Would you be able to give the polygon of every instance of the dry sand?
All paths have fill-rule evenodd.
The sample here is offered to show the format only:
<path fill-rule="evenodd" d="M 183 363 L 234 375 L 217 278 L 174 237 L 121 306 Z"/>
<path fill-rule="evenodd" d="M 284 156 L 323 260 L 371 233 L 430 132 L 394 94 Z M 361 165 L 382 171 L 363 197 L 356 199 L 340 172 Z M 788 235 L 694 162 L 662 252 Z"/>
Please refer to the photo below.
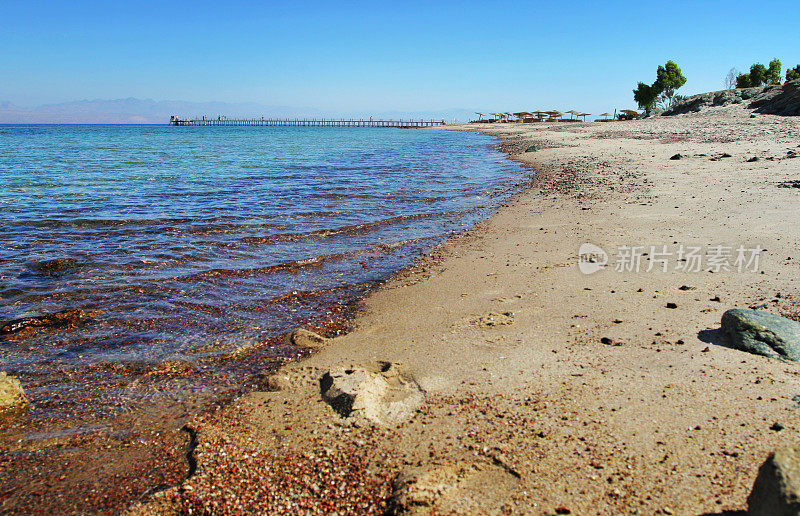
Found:
<path fill-rule="evenodd" d="M 686 115 L 629 122 L 458 126 L 503 137 L 504 149 L 539 172 L 532 185 L 487 220 L 447 242 L 364 301 L 351 333 L 326 343 L 322 350 L 297 364 L 288 364 L 278 379 L 215 412 L 199 416 L 189 425 L 196 433 L 196 472 L 180 486 L 159 493 L 130 508 L 130 513 L 167 513 L 192 510 L 294 512 L 300 509 L 347 512 L 383 512 L 393 491 L 403 508 L 420 512 L 567 514 L 699 514 L 743 510 L 758 467 L 773 447 L 797 443 L 800 412 L 792 398 L 800 393 L 800 366 L 725 348 L 716 331 L 725 309 L 767 304 L 767 310 L 792 315 L 797 311 L 798 290 L 800 190 L 776 186 L 783 181 L 800 179 L 800 158 L 787 158 L 788 150 L 800 151 L 800 119 L 767 115 L 754 117 L 740 105 Z M 320 396 L 320 377 L 329 369 L 372 361 L 400 362 L 425 392 L 425 403 L 404 424 L 384 426 L 339 416 Z M 650 256 L 643 257 L 639 273 L 613 271 L 618 246 L 663 246 L 675 251 L 680 246 L 764 247 L 757 272 L 686 272 L 673 270 L 678 257 L 669 257 L 669 272 L 647 271 Z M 578 248 L 589 241 L 609 251 L 610 267 L 589 276 L 578 271 Z"/>

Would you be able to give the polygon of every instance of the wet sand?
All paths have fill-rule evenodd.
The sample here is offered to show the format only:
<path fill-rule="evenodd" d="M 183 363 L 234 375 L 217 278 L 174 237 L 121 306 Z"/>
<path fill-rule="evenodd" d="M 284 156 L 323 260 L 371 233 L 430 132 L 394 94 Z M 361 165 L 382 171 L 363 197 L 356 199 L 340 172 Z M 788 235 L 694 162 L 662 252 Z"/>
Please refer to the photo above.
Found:
<path fill-rule="evenodd" d="M 715 330 L 725 309 L 766 304 L 769 311 L 796 316 L 799 230 L 793 216 L 800 208 L 797 189 L 779 187 L 779 182 L 800 179 L 800 159 L 786 157 L 800 142 L 800 120 L 767 115 L 754 118 L 739 105 L 670 118 L 596 124 L 484 125 L 455 127 L 462 130 L 479 130 L 502 137 L 502 148 L 537 171 L 533 184 L 490 218 L 442 245 L 363 301 L 351 333 L 328 341 L 318 353 L 283 368 L 278 377 L 219 409 L 202 413 L 187 424 L 192 438 L 187 481 L 149 496 L 129 508 L 131 514 L 166 514 L 202 510 L 220 512 L 384 512 L 387 507 L 422 513 L 629 513 L 698 514 L 742 510 L 759 465 L 774 447 L 797 442 L 800 414 L 791 398 L 800 393 L 800 366 L 728 349 Z M 386 425 L 341 416 L 321 398 L 321 379 L 327 371 L 376 361 L 399 362 L 425 393 L 425 401 L 405 423 Z M 612 267 L 588 276 L 578 270 L 578 248 L 589 241 L 613 254 L 621 246 L 739 246 L 764 248 L 756 272 L 686 272 L 673 270 L 679 259 L 673 255 L 666 273 L 658 261 L 648 273 L 650 255 L 643 257 L 640 272 L 616 272 Z"/>

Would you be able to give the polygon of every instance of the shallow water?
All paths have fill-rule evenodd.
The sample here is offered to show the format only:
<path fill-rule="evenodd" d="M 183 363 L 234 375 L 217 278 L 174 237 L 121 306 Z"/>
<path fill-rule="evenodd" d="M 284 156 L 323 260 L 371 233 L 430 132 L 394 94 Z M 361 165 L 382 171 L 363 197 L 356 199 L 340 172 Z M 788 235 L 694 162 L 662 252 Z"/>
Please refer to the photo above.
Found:
<path fill-rule="evenodd" d="M 0 322 L 76 308 L 102 311 L 84 324 L 1 335 L 2 357 L 0 368 L 20 376 L 39 411 L 75 402 L 100 383 L 119 387 L 163 360 L 185 360 L 206 373 L 222 377 L 248 361 L 240 351 L 258 349 L 258 366 L 298 354 L 296 350 L 275 344 L 275 337 L 300 324 L 323 326 L 336 318 L 340 308 L 447 236 L 489 214 L 529 174 L 492 148 L 494 140 L 484 135 L 451 131 L 353 128 L 188 127 L 148 126 L 0 126 Z"/>

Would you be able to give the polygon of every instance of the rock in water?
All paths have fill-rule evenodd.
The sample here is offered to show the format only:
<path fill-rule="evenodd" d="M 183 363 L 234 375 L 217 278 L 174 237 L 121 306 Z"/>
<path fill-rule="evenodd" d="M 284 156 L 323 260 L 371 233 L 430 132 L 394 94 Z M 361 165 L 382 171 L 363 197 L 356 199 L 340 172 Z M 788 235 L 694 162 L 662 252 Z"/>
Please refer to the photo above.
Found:
<path fill-rule="evenodd" d="M 760 468 L 751 492 L 748 498 L 748 513 L 752 516 L 779 516 L 800 515 L 800 446 L 777 449 Z"/>
<path fill-rule="evenodd" d="M 350 368 L 334 368 L 321 377 L 320 384 L 323 398 L 343 417 L 362 417 L 374 423 L 385 426 L 395 425 L 412 417 L 415 411 L 424 401 L 424 394 L 414 378 L 394 363 L 377 361 Z"/>
<path fill-rule="evenodd" d="M 0 372 L 0 412 L 10 409 L 16 409 L 23 408 L 28 404 L 28 400 L 25 395 L 19 380 L 15 377 L 7 375 L 5 372 Z"/>
<path fill-rule="evenodd" d="M 40 316 L 22 318 L 10 321 L 0 327 L 0 334 L 15 333 L 29 328 L 40 327 L 54 327 L 69 326 L 73 327 L 83 323 L 92 318 L 97 316 L 103 312 L 96 310 L 71 309 Z"/>
<path fill-rule="evenodd" d="M 769 357 L 786 359 L 796 361 L 800 360 L 800 323 L 788 319 L 771 313 L 747 309 L 730 309 L 723 314 L 721 322 L 721 329 L 729 338 L 733 347 L 740 350 Z"/>

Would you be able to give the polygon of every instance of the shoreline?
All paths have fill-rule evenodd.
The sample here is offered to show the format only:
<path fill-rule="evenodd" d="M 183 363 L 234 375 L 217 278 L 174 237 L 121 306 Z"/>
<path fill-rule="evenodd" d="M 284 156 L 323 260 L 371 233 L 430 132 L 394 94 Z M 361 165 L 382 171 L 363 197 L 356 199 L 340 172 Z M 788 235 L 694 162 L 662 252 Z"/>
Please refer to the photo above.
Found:
<path fill-rule="evenodd" d="M 515 196 L 491 217 L 443 243 L 421 262 L 368 296 L 355 320 L 354 331 L 326 343 L 318 353 L 284 368 L 258 391 L 247 394 L 222 410 L 195 418 L 197 472 L 189 480 L 130 508 L 131 514 L 166 514 L 180 510 L 252 508 L 381 511 L 390 505 L 399 512 L 587 512 L 713 513 L 743 510 L 759 465 L 772 449 L 796 441 L 800 418 L 792 400 L 798 390 L 799 366 L 726 348 L 714 334 L 724 310 L 767 302 L 771 311 L 797 314 L 792 255 L 798 232 L 789 222 L 800 200 L 775 184 L 797 173 L 798 162 L 781 156 L 800 133 L 800 122 L 772 115 L 749 119 L 749 112 L 738 106 L 695 115 L 633 122 L 539 127 L 481 127 L 497 136 L 539 146 L 519 156 L 544 172 L 530 189 Z M 577 247 L 588 240 L 605 248 L 627 245 L 763 245 L 762 269 L 754 273 L 658 272 L 581 274 L 577 269 Z M 386 374 L 408 391 L 417 385 L 426 402 L 410 406 L 408 419 L 381 425 L 370 418 L 380 406 L 365 405 L 344 419 L 325 402 L 319 384 L 326 373 L 336 381 L 351 371 L 371 375 L 370 365 L 388 363 Z M 291 466 L 275 471 L 269 463 L 291 457 Z M 756 164 L 746 161 L 755 154 L 763 158 Z M 669 160 L 678 151 L 686 159 Z"/>
<path fill-rule="evenodd" d="M 800 420 L 791 398 L 800 391 L 798 366 L 728 349 L 713 340 L 723 310 L 768 301 L 772 311 L 796 313 L 797 290 L 793 282 L 792 244 L 800 235 L 789 222 L 800 205 L 790 189 L 777 189 L 773 183 L 797 173 L 800 160 L 779 159 L 780 151 L 800 135 L 800 122 L 772 115 L 751 121 L 741 107 L 709 113 L 646 121 L 516 127 L 458 127 L 501 137 L 511 152 L 537 147 L 510 157 L 534 166 L 540 174 L 531 186 L 512 196 L 493 216 L 450 238 L 371 294 L 360 304 L 351 333 L 326 341 L 318 353 L 285 366 L 258 389 L 217 410 L 198 415 L 189 424 L 196 470 L 182 484 L 153 494 L 128 509 L 129 514 L 171 514 L 189 509 L 226 511 L 263 509 L 380 512 L 391 506 L 399 512 L 439 512 L 610 513 L 616 512 L 709 513 L 742 510 L 759 465 L 773 448 L 796 441 Z M 756 244 L 758 239 L 768 250 L 760 275 L 656 272 L 579 274 L 577 248 L 587 240 L 608 249 L 616 245 Z M 370 406 L 342 418 L 320 395 L 320 378 L 384 361 L 397 364 L 393 382 L 421 389 L 426 401 L 410 408 L 409 418 L 383 425 L 368 419 Z M 745 160 L 758 152 L 763 160 L 753 165 Z M 686 160 L 668 160 L 676 151 L 687 154 Z M 776 421 L 786 427 L 779 433 L 768 428 Z"/>

